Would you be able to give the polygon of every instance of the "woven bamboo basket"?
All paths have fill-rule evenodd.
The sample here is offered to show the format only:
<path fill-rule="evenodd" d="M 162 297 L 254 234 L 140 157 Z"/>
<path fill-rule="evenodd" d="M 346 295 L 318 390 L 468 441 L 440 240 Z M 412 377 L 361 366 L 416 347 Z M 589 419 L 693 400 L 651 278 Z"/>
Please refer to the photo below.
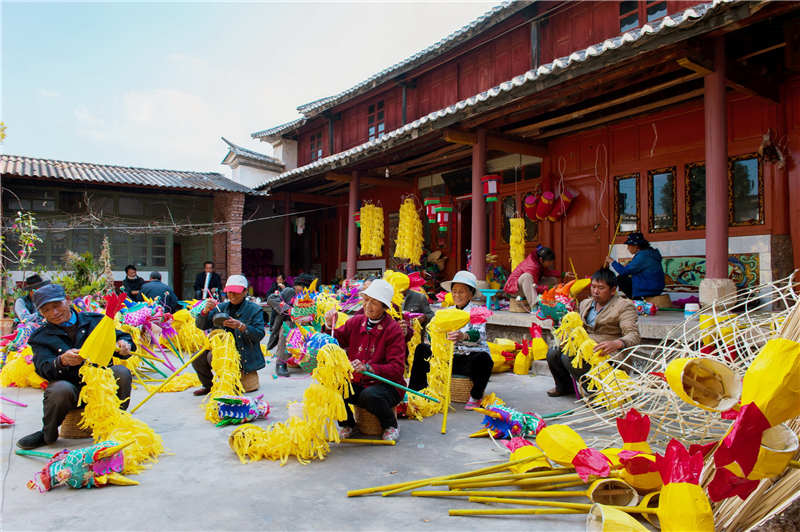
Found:
<path fill-rule="evenodd" d="M 517 313 L 529 313 L 531 310 L 526 300 L 517 300 L 516 298 L 512 298 L 510 301 L 509 311 Z"/>
<path fill-rule="evenodd" d="M 665 308 L 672 308 L 672 303 L 671 298 L 667 294 L 662 294 L 657 296 L 645 297 L 644 300 L 655 305 L 658 309 Z"/>
<path fill-rule="evenodd" d="M 378 435 L 382 434 L 382 427 L 378 418 L 371 413 L 364 409 L 356 406 L 354 406 L 354 415 L 359 432 L 365 435 Z"/>
<path fill-rule="evenodd" d="M 81 421 L 83 413 L 83 408 L 70 410 L 62 423 L 60 427 L 60 437 L 67 439 L 79 439 L 92 438 L 92 432 L 88 429 L 82 429 L 78 426 Z"/>
<path fill-rule="evenodd" d="M 259 377 L 257 371 L 251 371 L 242 375 L 241 381 L 245 392 L 251 392 L 255 391 L 259 389 Z"/>
<path fill-rule="evenodd" d="M 468 377 L 460 375 L 452 375 L 450 389 L 450 399 L 451 403 L 467 403 L 470 397 L 470 393 L 473 386 L 472 380 Z"/>

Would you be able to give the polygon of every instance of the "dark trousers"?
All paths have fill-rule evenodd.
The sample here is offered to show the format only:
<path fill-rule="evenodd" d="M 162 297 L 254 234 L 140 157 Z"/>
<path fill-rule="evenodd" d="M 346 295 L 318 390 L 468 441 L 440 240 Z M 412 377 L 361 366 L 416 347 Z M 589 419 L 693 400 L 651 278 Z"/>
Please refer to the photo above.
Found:
<path fill-rule="evenodd" d="M 623 292 L 629 299 L 633 299 L 632 279 L 630 275 L 622 275 L 617 277 L 617 282 L 619 291 Z"/>
<path fill-rule="evenodd" d="M 353 382 L 353 392 L 351 396 L 345 399 L 346 403 L 357 406 L 366 410 L 377 417 L 383 430 L 392 427 L 397 427 L 397 421 L 394 408 L 401 400 L 403 396 L 397 389 L 381 382 L 365 386 Z M 351 409 L 347 407 L 347 420 L 339 422 L 340 426 L 355 427 L 356 423 Z"/>
<path fill-rule="evenodd" d="M 205 388 L 210 389 L 213 383 L 213 375 L 211 363 L 212 359 L 212 354 L 210 350 L 194 359 L 192 365 L 197 374 L 202 386 Z"/>
<path fill-rule="evenodd" d="M 49 444 L 58 440 L 59 428 L 69 411 L 78 407 L 78 400 L 80 388 L 68 381 L 58 380 L 49 383 L 43 394 L 43 430 L 45 442 Z M 111 369 L 117 382 L 117 396 L 122 402 L 121 406 L 124 410 L 128 410 L 132 378 L 130 371 L 125 366 L 113 365 Z"/>
<path fill-rule="evenodd" d="M 492 372 L 493 362 L 489 353 L 485 352 L 474 352 L 467 354 L 458 354 L 453 356 L 453 375 L 463 375 L 469 377 L 473 383 L 470 395 L 475 399 L 482 398 Z M 409 387 L 415 390 L 421 390 L 427 386 L 427 375 L 430 369 L 431 346 L 424 344 L 419 344 L 415 350 L 414 359 L 410 374 Z"/>
<path fill-rule="evenodd" d="M 580 378 L 592 368 L 584 362 L 581 367 L 575 369 L 572 365 L 572 360 L 567 356 L 563 354 L 560 347 L 554 346 L 549 349 L 547 355 L 547 362 L 551 373 L 555 382 L 557 391 L 563 394 L 574 392 L 573 379 L 580 384 Z"/>

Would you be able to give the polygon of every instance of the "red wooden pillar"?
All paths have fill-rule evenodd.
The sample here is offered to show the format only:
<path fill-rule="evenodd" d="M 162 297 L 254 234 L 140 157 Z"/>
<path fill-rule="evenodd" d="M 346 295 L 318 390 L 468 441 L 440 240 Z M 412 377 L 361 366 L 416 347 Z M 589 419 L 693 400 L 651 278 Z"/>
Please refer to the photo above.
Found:
<path fill-rule="evenodd" d="M 284 277 L 286 280 L 291 273 L 291 236 L 290 203 L 290 196 L 287 192 L 285 200 L 284 234 L 284 249 L 283 272 Z"/>
<path fill-rule="evenodd" d="M 727 165 L 727 115 L 725 69 L 726 57 L 723 37 L 718 37 L 713 42 L 714 71 L 704 77 L 705 152 L 706 166 L 706 276 L 700 286 L 700 298 L 702 303 L 709 303 L 734 291 L 735 287 L 728 277 L 728 188 Z"/>
<path fill-rule="evenodd" d="M 360 180 L 357 171 L 353 171 L 349 187 L 348 219 L 347 221 L 348 227 L 347 250 L 347 264 L 346 279 L 354 279 L 357 269 L 357 230 L 354 216 L 359 207 L 359 196 L 358 192 Z"/>
<path fill-rule="evenodd" d="M 486 218 L 481 179 L 485 173 L 486 159 L 486 130 L 480 128 L 477 132 L 477 142 L 473 145 L 472 160 L 472 193 L 471 248 L 471 271 L 479 280 L 485 280 L 486 266 Z"/>

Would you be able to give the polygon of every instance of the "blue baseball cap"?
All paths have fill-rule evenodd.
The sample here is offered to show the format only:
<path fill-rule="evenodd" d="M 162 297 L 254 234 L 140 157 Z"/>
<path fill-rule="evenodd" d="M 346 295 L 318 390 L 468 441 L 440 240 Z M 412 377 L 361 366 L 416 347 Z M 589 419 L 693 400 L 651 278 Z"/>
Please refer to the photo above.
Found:
<path fill-rule="evenodd" d="M 66 295 L 63 286 L 56 284 L 48 284 L 34 291 L 32 298 L 32 300 L 37 310 L 38 310 L 44 305 L 51 302 L 62 301 L 66 299 Z"/>

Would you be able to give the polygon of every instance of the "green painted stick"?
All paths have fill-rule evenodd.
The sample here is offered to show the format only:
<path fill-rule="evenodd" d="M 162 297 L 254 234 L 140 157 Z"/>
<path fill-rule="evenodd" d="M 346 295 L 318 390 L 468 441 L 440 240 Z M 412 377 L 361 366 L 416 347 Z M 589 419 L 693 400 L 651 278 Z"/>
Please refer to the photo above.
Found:
<path fill-rule="evenodd" d="M 160 374 L 165 378 L 169 377 L 165 374 L 165 373 L 161 371 L 156 367 L 146 358 L 141 358 L 141 360 L 142 360 L 155 371 Z"/>
<path fill-rule="evenodd" d="M 140 407 L 152 397 L 163 389 L 171 380 L 179 375 L 182 371 L 205 351 L 200 350 L 167 378 L 155 389 L 151 391 L 142 401 L 129 411 L 132 414 Z"/>
<path fill-rule="evenodd" d="M 19 449 L 15 449 L 15 454 L 19 455 L 28 456 L 34 456 L 47 458 L 49 459 L 53 457 L 52 454 L 36 451 Z"/>
<path fill-rule="evenodd" d="M 371 372 L 367 371 L 361 371 L 362 374 L 380 381 L 413 394 L 434 402 L 438 403 L 441 402 L 437 399 L 424 394 L 379 376 Z"/>

